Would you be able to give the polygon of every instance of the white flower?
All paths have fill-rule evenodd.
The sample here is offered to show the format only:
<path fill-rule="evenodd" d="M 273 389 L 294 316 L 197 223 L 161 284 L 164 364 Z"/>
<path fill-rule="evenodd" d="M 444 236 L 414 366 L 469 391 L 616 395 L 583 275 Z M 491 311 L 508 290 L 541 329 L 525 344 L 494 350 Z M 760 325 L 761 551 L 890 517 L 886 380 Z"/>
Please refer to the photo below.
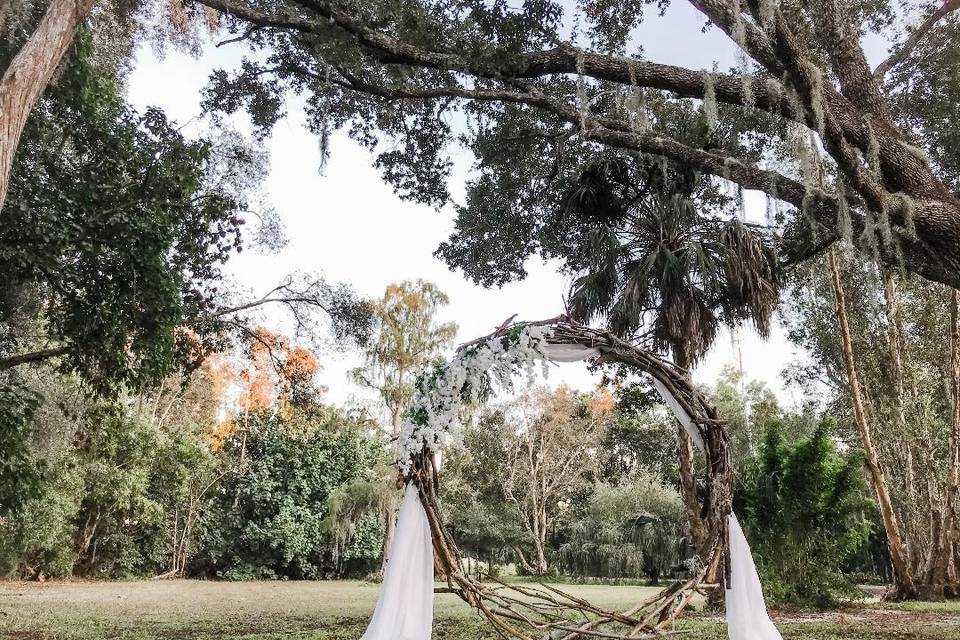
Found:
<path fill-rule="evenodd" d="M 549 328 L 527 326 L 509 338 L 495 337 L 457 356 L 434 378 L 433 385 L 421 384 L 411 403 L 411 415 L 426 416 L 426 424 L 417 424 L 409 416 L 403 420 L 400 432 L 394 446 L 398 466 L 403 473 L 409 473 L 412 462 L 411 458 L 426 448 L 451 443 L 462 443 L 464 426 L 461 417 L 465 416 L 469 408 L 477 404 L 486 377 L 495 388 L 505 391 L 512 389 L 513 376 L 525 372 L 531 385 L 535 379 L 535 364 L 542 361 L 544 377 L 547 373 L 546 346 Z"/>

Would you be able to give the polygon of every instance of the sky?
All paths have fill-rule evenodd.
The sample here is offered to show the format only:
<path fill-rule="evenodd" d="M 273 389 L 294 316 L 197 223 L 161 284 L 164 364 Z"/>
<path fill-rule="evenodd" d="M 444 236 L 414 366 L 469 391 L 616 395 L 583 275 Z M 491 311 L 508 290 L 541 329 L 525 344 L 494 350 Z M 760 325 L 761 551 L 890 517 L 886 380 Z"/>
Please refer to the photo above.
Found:
<path fill-rule="evenodd" d="M 400 200 L 372 166 L 371 155 L 341 132 L 332 135 L 329 160 L 322 174 L 319 141 L 305 129 L 301 100 L 290 95 L 286 115 L 265 143 L 271 156 L 271 171 L 263 187 L 272 206 L 280 213 L 290 243 L 272 256 L 247 251 L 230 260 L 226 270 L 231 279 L 258 296 L 272 287 L 286 274 L 295 271 L 321 273 L 329 280 L 347 282 L 363 297 L 379 297 L 389 283 L 420 278 L 436 283 L 451 299 L 439 320 L 457 322 L 459 343 L 488 333 L 510 316 L 531 320 L 550 318 L 563 311 L 562 298 L 570 282 L 558 272 L 557 265 L 530 260 L 527 279 L 494 290 L 474 285 L 431 254 L 452 230 L 452 207 L 433 208 Z M 134 108 L 160 107 L 189 134 L 202 133 L 200 95 L 213 69 L 236 67 L 244 52 L 238 44 L 216 48 L 210 43 L 197 58 L 170 50 L 161 59 L 149 48 L 140 49 L 128 83 L 128 96 Z M 647 59 L 701 69 L 729 69 L 737 65 L 734 45 L 714 28 L 703 34 L 704 19 L 687 2 L 672 2 L 664 18 L 646 21 L 634 35 Z M 748 328 L 738 330 L 736 341 L 726 329 L 693 374 L 697 383 L 712 384 L 725 366 L 742 362 L 748 378 L 762 381 L 788 405 L 799 401 L 798 392 L 783 385 L 782 369 L 805 355 L 787 341 L 779 321 L 767 341 Z M 370 394 L 359 391 L 347 374 L 362 362 L 358 352 L 321 352 L 319 382 L 328 388 L 328 400 L 341 404 L 372 401 Z M 565 383 L 585 391 L 597 383 L 582 364 L 567 364 L 551 373 L 549 384 Z M 455 199 L 460 196 L 472 162 L 468 152 L 455 153 L 450 189 Z M 747 216 L 763 217 L 765 205 L 762 195 L 747 193 Z M 267 326 L 283 326 L 284 319 L 271 310 L 264 319 Z M 250 131 L 244 116 L 232 119 L 239 131 Z"/>

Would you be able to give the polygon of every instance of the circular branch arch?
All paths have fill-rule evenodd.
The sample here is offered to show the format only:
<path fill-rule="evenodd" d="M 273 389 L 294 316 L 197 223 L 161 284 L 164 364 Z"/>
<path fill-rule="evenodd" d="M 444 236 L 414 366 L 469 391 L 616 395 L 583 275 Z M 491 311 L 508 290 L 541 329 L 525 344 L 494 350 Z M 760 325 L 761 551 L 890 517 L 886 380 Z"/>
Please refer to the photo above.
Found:
<path fill-rule="evenodd" d="M 670 396 L 699 433 L 706 462 L 706 488 L 701 507 L 701 514 L 708 530 L 711 551 L 691 577 L 673 583 L 655 596 L 639 602 L 625 611 L 609 611 L 549 585 L 509 585 L 491 577 L 486 581 L 477 580 L 465 571 L 456 543 L 444 526 L 440 506 L 440 479 L 432 449 L 427 447 L 413 455 L 406 475 L 416 486 L 430 526 L 436 567 L 447 583 L 444 592 L 454 593 L 485 616 L 502 636 L 524 640 L 564 640 L 576 637 L 626 639 L 658 634 L 669 628 L 697 593 L 710 596 L 719 593 L 729 571 L 724 565 L 729 516 L 732 505 L 734 477 L 730 460 L 728 429 L 715 408 L 692 383 L 688 373 L 656 354 L 606 332 L 577 323 L 562 316 L 544 321 L 511 324 L 509 320 L 493 333 L 460 346 L 459 352 L 507 335 L 516 328 L 534 326 L 547 328 L 545 338 L 548 345 L 578 345 L 596 350 L 599 362 L 620 364 L 648 375 Z"/>

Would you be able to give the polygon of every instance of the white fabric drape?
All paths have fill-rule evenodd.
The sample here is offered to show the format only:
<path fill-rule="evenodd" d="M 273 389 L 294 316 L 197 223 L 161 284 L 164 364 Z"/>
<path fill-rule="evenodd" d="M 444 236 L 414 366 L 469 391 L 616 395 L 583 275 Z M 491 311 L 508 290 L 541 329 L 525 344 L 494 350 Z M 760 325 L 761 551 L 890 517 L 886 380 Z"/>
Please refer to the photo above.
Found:
<path fill-rule="evenodd" d="M 735 515 L 731 512 L 728 521 L 729 533 L 730 581 L 725 592 L 728 640 L 782 640 L 782 636 L 769 618 L 759 578 L 749 545 Z M 653 378 L 654 385 L 663 400 L 693 440 L 701 452 L 706 451 L 702 436 L 690 417 L 666 387 L 658 380 Z"/>
<path fill-rule="evenodd" d="M 570 363 L 585 360 L 600 354 L 597 349 L 577 344 L 550 344 L 548 343 L 545 348 L 545 352 L 549 360 L 559 363 Z"/>
<path fill-rule="evenodd" d="M 728 521 L 729 527 L 730 581 L 725 592 L 726 614 L 729 640 L 783 640 L 781 635 L 770 619 L 766 607 L 760 581 L 752 556 L 750 548 L 735 514 L 731 513 Z"/>
<path fill-rule="evenodd" d="M 378 600 L 373 616 L 361 640 L 430 640 L 432 627 L 434 591 L 434 560 L 430 527 L 415 485 L 408 484 L 405 489 L 403 501 L 399 511 L 394 539 L 390 550 Z"/>
<path fill-rule="evenodd" d="M 701 433 L 690 417 L 668 389 L 657 378 L 652 378 L 654 385 L 665 404 L 669 407 L 676 418 L 701 452 L 705 452 L 705 445 Z"/>

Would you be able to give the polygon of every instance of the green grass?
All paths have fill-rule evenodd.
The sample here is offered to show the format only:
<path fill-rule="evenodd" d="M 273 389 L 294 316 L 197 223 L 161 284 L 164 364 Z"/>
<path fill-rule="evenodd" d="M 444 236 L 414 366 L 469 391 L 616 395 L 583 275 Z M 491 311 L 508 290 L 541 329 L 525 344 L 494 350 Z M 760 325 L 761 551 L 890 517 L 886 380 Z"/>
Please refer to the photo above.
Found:
<path fill-rule="evenodd" d="M 0 582 L 0 638 L 15 640 L 358 640 L 377 599 L 378 585 L 355 581 L 230 583 L 194 581 L 139 581 L 127 582 L 33 584 Z M 887 606 L 874 605 L 821 614 L 790 615 L 777 621 L 786 640 L 960 640 L 960 603 L 909 603 Z M 492 640 L 497 637 L 490 627 L 454 595 L 437 595 L 434 635 L 435 640 Z M 591 585 L 562 585 L 562 589 L 610 608 L 624 608 L 655 590 L 647 587 Z M 680 636 L 704 640 L 726 639 L 725 625 L 702 612 L 680 622 L 677 629 L 689 632 Z"/>
<path fill-rule="evenodd" d="M 881 608 L 902 611 L 920 613 L 937 613 L 954 614 L 960 617 L 960 600 L 949 600 L 947 601 L 920 601 L 914 602 L 874 603 L 869 606 L 876 608 Z"/>

